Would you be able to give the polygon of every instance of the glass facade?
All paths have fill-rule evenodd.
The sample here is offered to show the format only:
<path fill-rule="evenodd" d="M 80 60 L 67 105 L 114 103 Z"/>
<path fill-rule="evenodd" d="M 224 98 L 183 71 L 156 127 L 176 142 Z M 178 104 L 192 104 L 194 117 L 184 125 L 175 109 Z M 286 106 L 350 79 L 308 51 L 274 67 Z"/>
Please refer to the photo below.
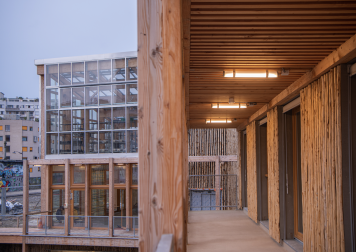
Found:
<path fill-rule="evenodd" d="M 124 58 L 122 59 L 112 59 L 45 65 L 46 107 L 46 155 L 73 154 L 125 153 L 137 153 L 138 149 L 137 137 L 138 133 L 137 104 L 137 58 Z"/>

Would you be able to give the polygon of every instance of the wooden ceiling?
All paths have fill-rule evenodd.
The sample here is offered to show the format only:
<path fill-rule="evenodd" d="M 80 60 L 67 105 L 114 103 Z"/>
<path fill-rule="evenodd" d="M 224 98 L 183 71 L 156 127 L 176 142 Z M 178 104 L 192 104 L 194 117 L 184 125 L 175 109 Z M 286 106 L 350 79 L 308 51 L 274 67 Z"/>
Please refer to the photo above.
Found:
<path fill-rule="evenodd" d="M 276 0 L 272 1 L 260 0 L 248 0 L 242 1 L 225 0 L 221 1 L 213 0 L 183 0 L 183 25 L 185 81 L 189 84 L 189 105 L 188 109 L 190 128 L 212 127 L 221 127 L 225 125 L 205 125 L 205 118 L 236 118 L 235 122 L 225 126 L 236 127 L 242 123 L 265 104 L 311 69 L 328 55 L 356 33 L 356 1 L 311 1 L 307 0 L 291 1 Z M 223 70 L 228 69 L 274 69 L 280 72 L 283 68 L 290 71 L 289 75 L 271 79 L 243 78 L 223 78 Z M 211 103 L 218 102 L 228 102 L 230 97 L 234 97 L 235 102 L 258 102 L 255 106 L 244 109 L 211 109 Z"/>

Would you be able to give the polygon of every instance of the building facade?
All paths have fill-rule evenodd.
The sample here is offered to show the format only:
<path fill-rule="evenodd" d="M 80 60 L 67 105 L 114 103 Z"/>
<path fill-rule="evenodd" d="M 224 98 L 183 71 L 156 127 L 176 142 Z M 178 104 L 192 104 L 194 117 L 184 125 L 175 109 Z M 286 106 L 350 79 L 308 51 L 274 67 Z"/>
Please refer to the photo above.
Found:
<path fill-rule="evenodd" d="M 40 76 L 41 84 L 41 159 L 24 162 L 24 188 L 26 187 L 27 175 L 26 170 L 33 165 L 41 170 L 41 218 L 29 211 L 25 201 L 24 206 L 24 214 L 28 216 L 23 234 L 31 236 L 38 225 L 33 226 L 30 218 L 40 218 L 47 231 L 41 235 L 45 236 L 49 244 L 56 244 L 62 249 L 69 249 L 68 245 L 88 246 L 94 251 L 96 246 L 112 247 L 117 252 L 119 247 L 134 248 L 138 247 L 138 154 L 137 133 L 138 129 L 137 116 L 137 52 L 119 53 L 54 59 L 36 60 L 37 72 Z M 55 233 L 57 237 L 47 236 L 48 233 Z M 30 239 L 27 244 L 35 244 L 35 241 Z"/>
<path fill-rule="evenodd" d="M 0 160 L 35 160 L 40 159 L 40 155 L 39 122 L 34 121 L 22 120 L 0 120 Z M 41 175 L 40 169 L 37 167 L 30 166 L 30 177 L 40 177 Z"/>
<path fill-rule="evenodd" d="M 0 92 L 0 117 L 4 119 L 16 119 L 36 121 L 39 122 L 40 116 L 39 98 L 24 98 L 20 97 L 12 98 L 6 98 L 4 94 Z"/>

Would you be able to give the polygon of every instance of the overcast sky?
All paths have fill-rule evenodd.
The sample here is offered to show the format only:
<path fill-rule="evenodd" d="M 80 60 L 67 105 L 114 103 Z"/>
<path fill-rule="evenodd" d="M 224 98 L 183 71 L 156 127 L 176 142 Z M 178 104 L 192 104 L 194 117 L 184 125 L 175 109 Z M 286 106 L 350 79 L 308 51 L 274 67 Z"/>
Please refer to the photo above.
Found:
<path fill-rule="evenodd" d="M 137 51 L 137 13 L 136 0 L 13 0 L 0 0 L 0 92 L 4 93 L 6 97 L 11 98 L 18 96 L 33 98 L 39 97 L 39 78 L 36 74 L 35 59 L 40 59 L 64 57 L 129 51 Z"/>

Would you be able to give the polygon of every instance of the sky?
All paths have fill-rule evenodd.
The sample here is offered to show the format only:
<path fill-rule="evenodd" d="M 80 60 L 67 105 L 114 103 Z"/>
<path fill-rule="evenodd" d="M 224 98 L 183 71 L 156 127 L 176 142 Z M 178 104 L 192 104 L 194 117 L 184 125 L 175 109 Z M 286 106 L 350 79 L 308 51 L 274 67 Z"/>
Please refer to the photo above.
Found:
<path fill-rule="evenodd" d="M 20 97 L 39 98 L 39 77 L 36 73 L 36 68 L 34 64 L 34 59 L 41 59 L 111 53 L 137 50 L 137 7 L 136 0 L 14 0 L 0 0 L 0 91 L 8 98 Z"/>

